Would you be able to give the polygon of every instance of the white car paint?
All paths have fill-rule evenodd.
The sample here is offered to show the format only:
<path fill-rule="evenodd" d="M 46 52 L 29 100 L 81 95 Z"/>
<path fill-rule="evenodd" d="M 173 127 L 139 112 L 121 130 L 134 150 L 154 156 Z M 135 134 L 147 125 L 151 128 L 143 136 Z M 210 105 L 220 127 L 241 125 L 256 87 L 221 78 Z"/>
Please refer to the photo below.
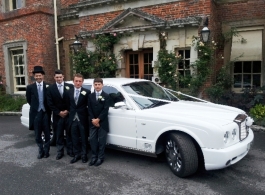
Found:
<path fill-rule="evenodd" d="M 169 103 L 164 105 L 148 109 L 141 109 L 132 98 L 138 96 L 145 99 L 144 101 L 148 102 L 150 98 L 138 95 L 128 94 L 122 86 L 129 83 L 147 81 L 140 79 L 114 78 L 112 79 L 104 79 L 104 86 L 111 86 L 116 88 L 124 96 L 126 106 L 118 108 L 110 107 L 109 112 L 109 120 L 110 130 L 107 139 L 107 143 L 112 145 L 137 151 L 142 151 L 147 153 L 156 154 L 157 141 L 162 134 L 169 131 L 184 132 L 194 139 L 201 149 L 203 155 L 206 170 L 218 169 L 226 167 L 237 162 L 243 158 L 248 152 L 250 145 L 254 138 L 252 130 L 248 127 L 248 135 L 244 140 L 240 141 L 238 134 L 239 130 L 239 126 L 234 121 L 238 114 L 242 114 L 246 115 L 244 111 L 233 107 L 215 104 L 208 102 L 182 101 L 172 102 L 174 101 L 161 100 Z M 28 120 L 29 104 L 24 104 L 22 109 L 21 124 L 28 126 Z M 84 85 L 92 85 L 91 89 L 93 93 L 93 79 L 85 79 Z M 224 140 L 224 135 L 227 131 L 230 136 L 225 144 Z M 233 129 L 237 132 L 237 136 L 233 137 L 232 133 Z"/>

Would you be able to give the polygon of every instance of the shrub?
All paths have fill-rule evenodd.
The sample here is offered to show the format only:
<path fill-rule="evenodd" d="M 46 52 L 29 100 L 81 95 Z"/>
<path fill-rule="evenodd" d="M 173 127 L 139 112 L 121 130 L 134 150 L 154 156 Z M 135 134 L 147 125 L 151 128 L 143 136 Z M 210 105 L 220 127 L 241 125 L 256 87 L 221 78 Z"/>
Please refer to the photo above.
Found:
<path fill-rule="evenodd" d="M 252 108 L 250 110 L 250 116 L 254 119 L 255 123 L 255 124 L 264 126 L 265 124 L 265 105 L 259 104 L 256 105 Z"/>
<path fill-rule="evenodd" d="M 26 103 L 26 101 L 25 97 L 21 96 L 13 96 L 6 94 L 0 94 L 0 112 L 11 111 L 21 111 L 22 105 Z"/>

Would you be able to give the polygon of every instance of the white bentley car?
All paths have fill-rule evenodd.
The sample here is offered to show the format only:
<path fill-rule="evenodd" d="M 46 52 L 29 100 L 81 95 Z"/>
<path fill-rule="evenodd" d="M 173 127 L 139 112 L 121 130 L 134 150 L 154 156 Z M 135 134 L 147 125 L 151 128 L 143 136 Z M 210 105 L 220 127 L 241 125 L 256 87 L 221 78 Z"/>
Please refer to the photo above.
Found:
<path fill-rule="evenodd" d="M 165 153 L 165 155 L 169 166 L 173 173 L 180 177 L 185 177 L 193 174 L 202 166 L 207 170 L 221 169 L 236 163 L 242 159 L 248 152 L 254 138 L 254 134 L 250 127 L 253 121 L 244 111 L 236 108 L 217 104 L 194 98 L 193 101 L 181 100 L 177 97 L 175 92 L 164 88 L 150 81 L 141 79 L 117 78 L 111 79 L 103 79 L 104 83 L 103 90 L 110 95 L 109 123 L 110 129 L 107 139 L 107 146 L 113 148 L 155 157 Z M 29 104 L 24 104 L 22 110 L 21 121 L 23 125 L 28 127 L 29 121 Z M 90 89 L 93 93 L 93 79 L 85 79 L 83 87 Z"/>

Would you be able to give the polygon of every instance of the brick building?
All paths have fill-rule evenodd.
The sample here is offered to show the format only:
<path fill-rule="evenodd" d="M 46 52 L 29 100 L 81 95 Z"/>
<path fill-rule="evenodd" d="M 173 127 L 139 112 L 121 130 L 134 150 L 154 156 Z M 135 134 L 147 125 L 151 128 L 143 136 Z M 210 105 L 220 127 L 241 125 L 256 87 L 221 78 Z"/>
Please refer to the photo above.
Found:
<path fill-rule="evenodd" d="M 192 45 L 192 36 L 198 36 L 203 26 L 203 22 L 207 16 L 210 22 L 208 27 L 211 31 L 211 39 L 220 40 L 221 35 L 236 27 L 240 36 L 233 36 L 222 44 L 217 51 L 217 56 L 223 55 L 225 59 L 217 59 L 216 64 L 217 69 L 228 62 L 243 54 L 231 68 L 231 73 L 235 81 L 233 88 L 236 92 L 243 87 L 250 85 L 261 86 L 264 82 L 264 48 L 265 0 L 259 0 L 127 0 L 56 0 L 57 18 L 54 9 L 54 1 L 50 0 L 43 1 L 31 0 L 0 0 L 1 11 L 0 16 L 0 75 L 6 87 L 7 94 L 25 94 L 25 88 L 33 79 L 31 72 L 35 65 L 42 65 L 46 72 L 46 78 L 47 82 L 53 82 L 53 71 L 58 68 L 63 69 L 67 80 L 71 79 L 72 71 L 70 53 L 70 46 L 75 40 L 75 35 L 82 37 L 83 46 L 88 50 L 93 50 L 92 38 L 93 34 L 116 33 L 124 33 L 129 32 L 132 36 L 122 38 L 119 43 L 115 44 L 113 50 L 116 56 L 122 56 L 124 60 L 118 61 L 117 77 L 135 77 L 153 79 L 160 77 L 152 68 L 156 64 L 158 52 L 160 48 L 159 33 L 163 32 L 167 34 L 167 50 L 182 54 L 185 59 L 185 64 L 178 67 L 178 71 L 190 74 L 193 70 L 189 65 L 197 59 L 198 54 Z M 55 26 L 54 17 L 58 21 Z"/>

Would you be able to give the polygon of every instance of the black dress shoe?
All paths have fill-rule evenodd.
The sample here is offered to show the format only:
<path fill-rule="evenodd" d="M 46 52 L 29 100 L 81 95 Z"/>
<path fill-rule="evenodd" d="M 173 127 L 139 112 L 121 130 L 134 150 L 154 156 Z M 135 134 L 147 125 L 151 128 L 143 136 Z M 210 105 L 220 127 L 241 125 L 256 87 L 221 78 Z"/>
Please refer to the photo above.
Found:
<path fill-rule="evenodd" d="M 50 156 L 49 153 L 45 153 L 43 157 L 46 158 L 48 158 Z"/>
<path fill-rule="evenodd" d="M 99 159 L 98 159 L 94 165 L 94 166 L 98 166 L 102 164 L 103 162 L 103 160 Z"/>
<path fill-rule="evenodd" d="M 67 152 L 67 155 L 71 156 L 69 157 L 74 157 L 74 156 L 73 152 Z"/>
<path fill-rule="evenodd" d="M 44 157 L 44 153 L 42 152 L 43 153 L 39 153 L 37 157 L 38 159 L 42 159 Z"/>
<path fill-rule="evenodd" d="M 88 160 L 87 156 L 82 156 L 82 161 L 83 163 L 87 163 L 88 161 Z"/>
<path fill-rule="evenodd" d="M 97 159 L 91 159 L 90 164 L 89 162 L 89 166 L 93 166 L 97 161 Z"/>
<path fill-rule="evenodd" d="M 56 160 L 57 160 L 61 159 L 64 155 L 65 154 L 60 153 L 58 155 L 57 153 Z"/>
<path fill-rule="evenodd" d="M 80 156 L 76 156 L 69 162 L 72 164 L 76 162 L 82 158 Z"/>

